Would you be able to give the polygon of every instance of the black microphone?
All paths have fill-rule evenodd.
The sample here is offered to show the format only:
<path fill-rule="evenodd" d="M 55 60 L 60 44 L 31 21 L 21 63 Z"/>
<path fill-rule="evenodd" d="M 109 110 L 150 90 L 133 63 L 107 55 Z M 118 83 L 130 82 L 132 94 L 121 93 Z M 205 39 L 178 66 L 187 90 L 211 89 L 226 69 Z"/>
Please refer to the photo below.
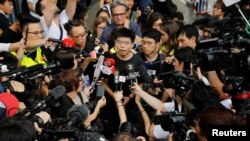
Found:
<path fill-rule="evenodd" d="M 34 65 L 29 67 L 22 68 L 12 71 L 8 72 L 0 73 L 0 77 L 4 76 L 9 77 L 17 77 L 17 76 L 26 74 L 36 71 L 40 70 L 44 67 L 43 66 L 42 64 L 36 64 L 38 65 Z"/>
<path fill-rule="evenodd" d="M 114 78 L 115 90 L 117 91 L 118 90 L 119 80 L 119 71 L 118 70 L 114 72 Z"/>
<path fill-rule="evenodd" d="M 194 81 L 194 78 L 190 77 L 183 73 L 179 72 L 175 72 L 173 73 L 172 73 L 175 77 L 180 78 L 182 78 L 189 81 Z"/>
<path fill-rule="evenodd" d="M 48 42 L 49 41 L 61 44 L 63 41 L 64 40 L 61 40 L 53 38 L 48 38 Z"/>
<path fill-rule="evenodd" d="M 26 114 L 29 113 L 31 113 L 27 116 L 31 117 L 38 112 L 40 112 L 40 111 L 45 109 L 49 106 L 53 106 L 54 103 L 55 105 L 55 100 L 56 100 L 60 97 L 65 94 L 66 91 L 64 86 L 57 86 L 53 89 L 52 89 L 47 97 L 38 103 L 31 107 L 26 108 L 25 110 L 20 113 L 21 116 Z"/>
<path fill-rule="evenodd" d="M 148 74 L 147 68 L 143 65 L 140 65 L 137 69 L 139 73 L 143 80 L 147 83 L 149 83 L 153 81 L 152 77 Z"/>
<path fill-rule="evenodd" d="M 159 73 L 158 75 L 159 77 L 173 74 L 175 71 L 171 70 L 173 71 L 163 72 L 165 73 Z"/>
<path fill-rule="evenodd" d="M 67 113 L 67 117 L 69 120 L 67 124 L 66 123 L 66 127 L 71 127 L 76 125 L 79 124 L 83 123 L 88 117 L 89 115 L 89 111 L 87 107 L 85 106 L 87 105 L 75 105 L 73 106 L 69 109 Z"/>
<path fill-rule="evenodd" d="M 130 86 L 131 86 L 135 85 L 133 84 L 133 80 L 137 83 L 138 83 L 137 78 L 140 74 L 137 72 L 135 72 L 135 68 L 134 64 L 129 63 L 128 65 L 127 63 L 126 70 L 128 74 L 127 80 L 130 80 Z M 132 93 L 132 91 L 134 90 L 130 89 Z"/>

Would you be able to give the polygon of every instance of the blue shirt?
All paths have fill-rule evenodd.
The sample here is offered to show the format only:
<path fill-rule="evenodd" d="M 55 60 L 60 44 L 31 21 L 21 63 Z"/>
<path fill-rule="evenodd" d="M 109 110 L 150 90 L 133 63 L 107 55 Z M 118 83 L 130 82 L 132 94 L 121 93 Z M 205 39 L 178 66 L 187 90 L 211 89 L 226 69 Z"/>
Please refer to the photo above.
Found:
<path fill-rule="evenodd" d="M 101 42 L 103 42 L 108 43 L 111 39 L 110 40 L 109 35 L 113 30 L 113 29 L 117 27 L 118 26 L 114 23 L 112 23 L 107 27 L 105 28 L 102 34 L 101 38 Z M 140 30 L 139 26 L 136 22 L 130 21 L 129 28 L 130 29 L 135 32 L 136 35 L 141 37 L 142 35 L 141 31 Z"/>

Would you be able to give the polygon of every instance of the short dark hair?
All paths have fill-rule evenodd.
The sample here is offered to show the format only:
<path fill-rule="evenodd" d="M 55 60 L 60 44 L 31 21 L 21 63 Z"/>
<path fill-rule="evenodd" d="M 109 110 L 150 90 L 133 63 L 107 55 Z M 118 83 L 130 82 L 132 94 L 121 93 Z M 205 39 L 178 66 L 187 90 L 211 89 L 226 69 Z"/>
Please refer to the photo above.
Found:
<path fill-rule="evenodd" d="M 12 2 L 12 0 L 0 0 L 0 4 L 4 4 L 6 2 Z"/>
<path fill-rule="evenodd" d="M 158 42 L 161 40 L 162 33 L 157 30 L 153 28 L 152 28 L 145 30 L 142 35 L 142 37 L 146 37 L 154 39 L 157 43 Z"/>
<path fill-rule="evenodd" d="M 1 120 L 0 123 L 0 140 L 3 141 L 32 141 L 36 140 L 36 133 L 35 128 L 32 121 L 22 118 L 13 117 L 11 118 L 6 118 Z"/>
<path fill-rule="evenodd" d="M 27 30 L 28 25 L 32 23 L 39 23 L 40 21 L 41 20 L 37 18 L 33 16 L 32 16 L 28 13 L 22 13 L 24 14 L 20 14 L 19 17 L 20 25 L 21 29 L 23 32 Z"/>
<path fill-rule="evenodd" d="M 72 19 L 74 20 L 69 20 L 68 22 L 64 24 L 64 27 L 67 32 L 68 35 L 70 35 L 73 27 L 83 26 L 84 27 L 81 21 L 77 19 Z"/>
<path fill-rule="evenodd" d="M 122 37 L 127 37 L 131 39 L 131 42 L 134 42 L 135 38 L 135 34 L 134 31 L 131 30 L 127 28 L 123 27 L 119 28 L 114 29 L 113 36 L 112 36 L 114 40 L 114 42 L 117 38 Z"/>
<path fill-rule="evenodd" d="M 185 25 L 183 26 L 179 29 L 177 33 L 177 37 L 182 34 L 185 34 L 187 38 L 191 39 L 193 36 L 196 38 L 196 42 L 197 42 L 199 38 L 199 34 L 198 30 L 195 26 L 191 25 Z"/>
<path fill-rule="evenodd" d="M 192 63 L 194 61 L 195 57 L 195 52 L 193 48 L 189 47 L 181 47 L 183 48 L 176 49 L 174 55 L 177 60 L 184 63 L 184 71 L 190 71 L 190 63 Z"/>

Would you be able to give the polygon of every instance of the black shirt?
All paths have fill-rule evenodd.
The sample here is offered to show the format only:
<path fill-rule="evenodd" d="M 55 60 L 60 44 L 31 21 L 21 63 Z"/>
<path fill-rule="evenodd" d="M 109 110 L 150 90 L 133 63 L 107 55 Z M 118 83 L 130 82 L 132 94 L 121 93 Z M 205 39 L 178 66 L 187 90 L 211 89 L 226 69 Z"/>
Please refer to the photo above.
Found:
<path fill-rule="evenodd" d="M 137 80 L 138 80 L 138 83 L 146 81 L 147 77 L 149 77 L 148 73 L 147 75 L 147 70 L 145 66 L 143 65 L 143 61 L 141 57 L 139 55 L 135 54 L 133 55 L 131 59 L 125 61 L 118 58 L 116 54 L 112 54 L 111 57 L 114 58 L 115 62 L 115 67 L 118 72 L 119 70 L 119 76 L 129 77 L 129 73 L 137 73 L 137 71 L 140 75 Z M 135 78 L 134 80 L 128 80 L 126 79 L 125 83 L 119 82 L 118 86 L 118 90 L 123 90 L 123 95 L 125 96 L 129 96 L 127 95 L 131 94 L 131 88 L 130 90 L 131 85 L 131 81 L 134 82 L 135 82 Z M 116 90 L 116 86 L 114 83 L 114 76 L 113 74 L 108 77 L 109 87 L 114 91 Z M 129 67 L 131 64 L 133 68 L 131 69 L 129 69 Z"/>

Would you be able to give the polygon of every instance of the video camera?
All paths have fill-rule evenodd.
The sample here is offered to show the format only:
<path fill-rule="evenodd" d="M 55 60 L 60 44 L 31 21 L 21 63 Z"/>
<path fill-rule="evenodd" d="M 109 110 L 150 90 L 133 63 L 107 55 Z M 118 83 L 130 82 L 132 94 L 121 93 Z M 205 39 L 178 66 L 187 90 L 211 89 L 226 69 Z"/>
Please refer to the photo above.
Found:
<path fill-rule="evenodd" d="M 225 85 L 224 92 L 231 94 L 236 94 L 240 93 L 244 90 L 249 91 L 249 81 L 250 75 L 249 77 L 250 67 L 250 37 L 245 31 L 245 23 L 243 18 L 239 17 L 233 17 L 229 19 L 220 20 L 216 20 L 212 19 L 209 23 L 213 28 L 213 36 L 211 39 L 201 40 L 198 43 L 196 47 L 197 52 L 207 56 L 204 58 L 199 58 L 201 63 L 199 63 L 206 67 L 201 67 L 201 70 L 206 71 L 217 70 L 215 71 L 219 72 L 223 71 L 225 73 L 223 77 L 227 79 L 222 79 L 224 84 L 231 85 L 235 88 L 227 89 Z"/>
<path fill-rule="evenodd" d="M 166 112 L 168 113 L 164 113 L 164 115 L 159 115 L 154 117 L 154 124 L 157 125 L 161 125 L 161 126 L 164 131 L 169 131 L 170 133 L 174 133 L 174 139 L 177 141 L 182 141 L 186 140 L 186 137 L 189 137 L 189 140 L 191 141 L 197 140 L 197 137 L 195 133 L 193 132 L 188 132 L 194 124 L 193 121 L 195 120 L 191 118 L 192 117 L 188 115 L 183 113 L 171 112 Z"/>
<path fill-rule="evenodd" d="M 104 141 L 106 140 L 104 136 L 96 132 L 87 132 L 77 127 L 66 127 L 64 124 L 68 122 L 64 119 L 55 119 L 52 123 L 45 126 L 43 128 L 42 134 L 38 136 L 38 140 L 41 141 L 45 140 L 56 141 L 63 138 L 67 138 L 71 141 Z"/>

